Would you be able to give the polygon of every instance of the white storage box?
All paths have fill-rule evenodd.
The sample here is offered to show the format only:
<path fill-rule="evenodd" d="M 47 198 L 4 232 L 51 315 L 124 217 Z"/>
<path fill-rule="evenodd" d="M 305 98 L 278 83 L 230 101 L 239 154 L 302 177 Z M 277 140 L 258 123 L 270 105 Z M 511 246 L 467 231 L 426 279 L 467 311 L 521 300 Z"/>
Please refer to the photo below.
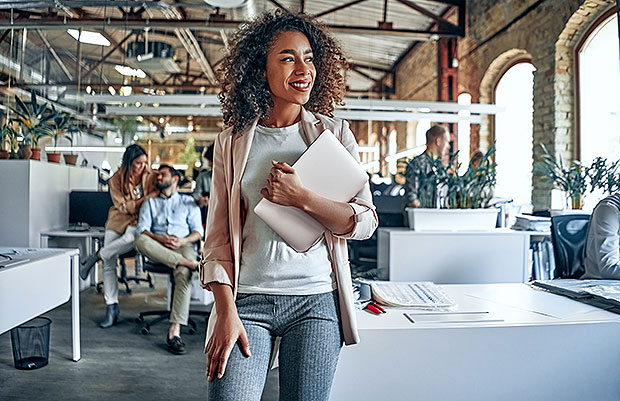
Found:
<path fill-rule="evenodd" d="M 417 208 L 406 208 L 410 229 L 417 231 L 434 231 L 441 230 L 464 231 L 471 230 L 475 231 L 480 230 L 493 230 L 496 226 L 498 213 L 498 209 L 494 208 L 490 209 L 439 209 Z"/>

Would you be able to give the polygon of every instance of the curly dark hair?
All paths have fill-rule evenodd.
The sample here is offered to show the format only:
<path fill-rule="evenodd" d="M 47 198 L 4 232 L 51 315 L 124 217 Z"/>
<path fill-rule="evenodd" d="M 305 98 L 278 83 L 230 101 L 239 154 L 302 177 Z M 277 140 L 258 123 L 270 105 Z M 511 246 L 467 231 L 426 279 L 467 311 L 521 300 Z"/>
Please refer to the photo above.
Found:
<path fill-rule="evenodd" d="M 326 27 L 306 14 L 294 14 L 280 10 L 270 13 L 265 13 L 249 23 L 241 25 L 232 38 L 229 54 L 225 57 L 218 71 L 220 75 L 221 90 L 218 96 L 222 105 L 224 123 L 238 133 L 252 123 L 256 118 L 263 119 L 268 118 L 273 105 L 268 84 L 264 76 L 267 62 L 267 54 L 276 36 L 282 32 L 299 32 L 305 35 L 313 51 L 316 79 L 308 101 L 304 106 L 307 110 L 332 117 L 335 105 L 341 105 L 346 90 L 344 73 L 349 67 L 339 43 L 328 33 Z"/>

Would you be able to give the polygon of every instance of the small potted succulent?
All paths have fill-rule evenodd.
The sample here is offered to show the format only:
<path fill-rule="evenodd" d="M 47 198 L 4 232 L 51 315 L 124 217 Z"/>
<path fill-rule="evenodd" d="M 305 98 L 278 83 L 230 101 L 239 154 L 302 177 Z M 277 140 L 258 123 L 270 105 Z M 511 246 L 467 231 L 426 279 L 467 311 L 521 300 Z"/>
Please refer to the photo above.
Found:
<path fill-rule="evenodd" d="M 16 104 L 16 108 L 11 107 L 11 111 L 17 115 L 9 120 L 17 122 L 22 126 L 23 146 L 28 148 L 21 150 L 24 156 L 28 151 L 32 152 L 30 158 L 36 160 L 40 160 L 40 150 L 38 147 L 38 139 L 46 135 L 48 130 L 48 122 L 54 115 L 46 112 L 48 109 L 46 103 L 38 104 L 36 94 L 33 89 L 31 92 L 31 99 L 29 103 L 25 103 L 17 96 L 15 96 Z"/>

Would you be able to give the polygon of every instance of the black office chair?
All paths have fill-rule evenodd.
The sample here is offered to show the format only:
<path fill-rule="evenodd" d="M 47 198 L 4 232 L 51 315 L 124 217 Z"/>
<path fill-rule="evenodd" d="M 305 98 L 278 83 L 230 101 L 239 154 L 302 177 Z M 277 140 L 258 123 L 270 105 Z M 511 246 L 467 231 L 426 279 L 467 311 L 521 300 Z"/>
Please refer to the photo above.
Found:
<path fill-rule="evenodd" d="M 128 276 L 127 271 L 125 259 L 136 258 L 136 263 L 137 261 L 137 252 L 135 249 L 133 249 L 123 254 L 118 256 L 118 258 L 121 268 L 120 276 L 118 278 L 118 282 L 125 285 L 126 289 L 125 290 L 128 295 L 129 295 L 133 292 L 129 286 L 129 281 L 133 281 L 138 284 L 141 282 L 145 282 L 149 284 L 149 288 L 154 288 L 153 282 L 149 272 L 147 272 L 146 278 L 137 276 Z M 99 281 L 96 285 L 96 291 L 100 294 L 102 293 L 103 281 Z M 137 268 L 134 273 L 137 274 Z"/>
<path fill-rule="evenodd" d="M 144 335 L 148 335 L 152 326 L 164 320 L 169 319 L 172 308 L 172 305 L 174 297 L 175 286 L 174 269 L 161 263 L 150 261 L 143 257 L 143 270 L 149 272 L 163 274 L 167 274 L 169 277 L 171 288 L 168 301 L 168 309 L 164 310 L 153 310 L 142 312 L 139 315 L 136 319 L 136 324 L 144 323 L 141 329 L 141 333 Z M 211 312 L 203 311 L 189 310 L 190 315 L 196 315 L 205 317 L 205 324 Z M 195 321 L 190 318 L 188 320 L 189 329 L 188 330 L 189 334 L 196 334 L 197 328 Z M 156 317 L 149 321 L 145 321 L 146 316 L 154 316 Z"/>
<path fill-rule="evenodd" d="M 349 255 L 349 260 L 352 268 L 355 274 L 363 276 L 364 272 L 371 270 L 377 267 L 377 253 L 378 235 L 376 231 L 371 238 L 361 241 L 348 241 Z M 404 221 L 402 207 L 403 201 L 401 196 L 377 195 L 373 195 L 373 202 L 376 207 L 378 219 L 379 227 L 404 227 Z"/>
<path fill-rule="evenodd" d="M 584 262 L 584 252 L 589 226 L 590 216 L 585 214 L 570 214 L 566 215 L 555 216 L 551 218 L 551 235 L 554 252 L 555 266 L 554 278 L 565 278 L 578 279 L 585 273 Z"/>

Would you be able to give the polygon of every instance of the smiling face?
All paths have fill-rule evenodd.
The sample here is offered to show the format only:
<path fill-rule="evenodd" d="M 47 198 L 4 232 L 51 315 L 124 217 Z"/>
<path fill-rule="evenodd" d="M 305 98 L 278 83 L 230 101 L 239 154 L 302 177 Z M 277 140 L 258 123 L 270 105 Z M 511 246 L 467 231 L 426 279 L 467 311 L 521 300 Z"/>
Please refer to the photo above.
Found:
<path fill-rule="evenodd" d="M 293 31 L 285 31 L 276 36 L 267 55 L 267 62 L 265 76 L 268 83 L 275 109 L 281 106 L 293 104 L 301 106 L 308 102 L 316 74 L 316 69 L 314 65 L 312 49 L 306 36 L 301 33 Z"/>
<path fill-rule="evenodd" d="M 147 159 L 146 155 L 142 155 L 137 158 L 133 160 L 131 167 L 131 174 L 135 176 L 141 176 L 145 169 L 147 165 Z"/>

